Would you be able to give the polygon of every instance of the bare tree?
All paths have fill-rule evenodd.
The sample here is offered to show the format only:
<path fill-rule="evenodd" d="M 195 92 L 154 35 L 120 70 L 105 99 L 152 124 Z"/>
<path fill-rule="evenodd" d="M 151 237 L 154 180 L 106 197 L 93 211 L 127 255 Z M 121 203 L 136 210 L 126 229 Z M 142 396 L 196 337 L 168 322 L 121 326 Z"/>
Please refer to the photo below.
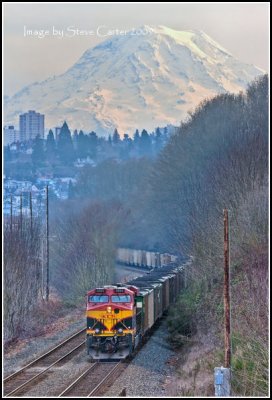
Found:
<path fill-rule="evenodd" d="M 118 234 L 117 228 L 122 214 L 120 207 L 116 205 L 90 204 L 78 210 L 75 203 L 70 202 L 69 213 L 63 211 L 59 214 L 54 223 L 55 237 L 52 248 L 53 283 L 64 300 L 72 304 L 82 303 L 87 291 L 94 287 L 112 283 L 115 263 Z"/>
<path fill-rule="evenodd" d="M 15 220 L 12 231 L 6 223 L 4 230 L 4 334 L 5 340 L 11 339 L 21 334 L 24 330 L 31 317 L 31 312 L 37 303 L 40 295 L 41 283 L 40 238 L 40 226 L 38 221 L 34 221 L 31 231 L 30 223 L 29 219 L 25 219 L 21 230 Z"/>

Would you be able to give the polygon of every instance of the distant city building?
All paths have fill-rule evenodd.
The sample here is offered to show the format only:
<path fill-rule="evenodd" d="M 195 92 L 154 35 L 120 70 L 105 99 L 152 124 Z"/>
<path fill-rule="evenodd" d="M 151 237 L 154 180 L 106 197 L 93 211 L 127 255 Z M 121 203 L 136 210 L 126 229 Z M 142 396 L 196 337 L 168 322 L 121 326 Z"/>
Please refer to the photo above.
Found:
<path fill-rule="evenodd" d="M 54 135 L 56 140 L 58 140 L 61 129 L 61 127 L 55 127 L 54 130 Z"/>
<path fill-rule="evenodd" d="M 26 113 L 20 115 L 19 119 L 20 131 L 20 141 L 26 141 L 34 139 L 39 135 L 42 138 L 44 138 L 44 115 L 36 112 L 32 110 L 31 110 Z"/>
<path fill-rule="evenodd" d="M 4 129 L 4 145 L 6 146 L 16 142 L 19 141 L 19 131 L 15 129 L 13 125 L 9 125 L 11 126 L 5 126 Z"/>
<path fill-rule="evenodd" d="M 173 135 L 178 132 L 179 128 L 178 126 L 173 126 L 175 125 L 168 124 L 166 128 L 167 128 L 167 131 L 168 135 L 172 136 Z"/>

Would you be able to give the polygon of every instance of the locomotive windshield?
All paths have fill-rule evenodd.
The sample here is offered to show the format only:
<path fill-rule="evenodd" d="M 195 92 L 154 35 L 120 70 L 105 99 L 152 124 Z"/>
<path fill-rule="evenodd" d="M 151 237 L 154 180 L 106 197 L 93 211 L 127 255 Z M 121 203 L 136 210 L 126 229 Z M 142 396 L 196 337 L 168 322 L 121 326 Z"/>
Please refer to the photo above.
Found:
<path fill-rule="evenodd" d="M 91 295 L 90 297 L 89 295 L 89 300 L 88 300 L 89 302 L 100 303 L 107 303 L 109 300 L 109 296 L 105 295 Z"/>
<path fill-rule="evenodd" d="M 111 301 L 114 303 L 121 302 L 131 302 L 131 299 L 129 295 L 112 295 L 111 297 Z"/>

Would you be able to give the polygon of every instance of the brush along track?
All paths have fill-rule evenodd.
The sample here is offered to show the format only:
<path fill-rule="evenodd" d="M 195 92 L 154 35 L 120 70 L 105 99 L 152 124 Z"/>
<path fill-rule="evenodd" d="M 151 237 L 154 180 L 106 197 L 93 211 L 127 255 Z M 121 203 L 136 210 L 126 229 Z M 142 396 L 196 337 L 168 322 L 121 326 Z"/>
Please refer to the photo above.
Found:
<path fill-rule="evenodd" d="M 44 378 L 51 368 L 58 363 L 68 358 L 79 349 L 82 349 L 85 345 L 85 341 L 86 329 L 84 328 L 71 336 L 67 339 L 22 368 L 4 379 L 4 397 L 23 394 L 22 393 L 25 389 L 36 383 L 36 380 L 40 380 Z"/>
<path fill-rule="evenodd" d="M 126 367 L 126 363 L 120 362 L 97 362 L 90 367 L 81 375 L 58 396 L 61 397 L 63 396 L 68 397 L 89 397 L 98 395 L 104 392 L 113 381 L 115 379 L 119 376 L 121 371 Z"/>

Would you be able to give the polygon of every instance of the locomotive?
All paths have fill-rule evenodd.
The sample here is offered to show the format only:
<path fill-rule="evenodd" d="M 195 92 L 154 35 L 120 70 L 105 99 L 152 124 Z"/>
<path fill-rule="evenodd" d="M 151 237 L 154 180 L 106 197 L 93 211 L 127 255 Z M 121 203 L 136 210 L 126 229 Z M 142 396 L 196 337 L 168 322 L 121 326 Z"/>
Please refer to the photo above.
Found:
<path fill-rule="evenodd" d="M 136 287 L 130 286 L 123 287 L 113 286 L 105 286 L 102 288 L 97 288 L 88 292 L 87 313 L 87 345 L 88 353 L 94 359 L 112 358 L 114 356 L 118 355 L 118 358 L 126 358 L 128 355 L 137 344 L 136 331 L 136 315 L 135 296 L 139 291 Z"/>
<path fill-rule="evenodd" d="M 86 334 L 87 352 L 93 360 L 123 359 L 131 355 L 141 342 L 143 337 L 147 334 L 167 310 L 170 304 L 176 300 L 178 294 L 184 286 L 184 266 L 169 265 L 152 271 L 143 276 L 139 277 L 124 284 L 117 284 L 93 289 L 87 293 L 87 329 Z"/>

